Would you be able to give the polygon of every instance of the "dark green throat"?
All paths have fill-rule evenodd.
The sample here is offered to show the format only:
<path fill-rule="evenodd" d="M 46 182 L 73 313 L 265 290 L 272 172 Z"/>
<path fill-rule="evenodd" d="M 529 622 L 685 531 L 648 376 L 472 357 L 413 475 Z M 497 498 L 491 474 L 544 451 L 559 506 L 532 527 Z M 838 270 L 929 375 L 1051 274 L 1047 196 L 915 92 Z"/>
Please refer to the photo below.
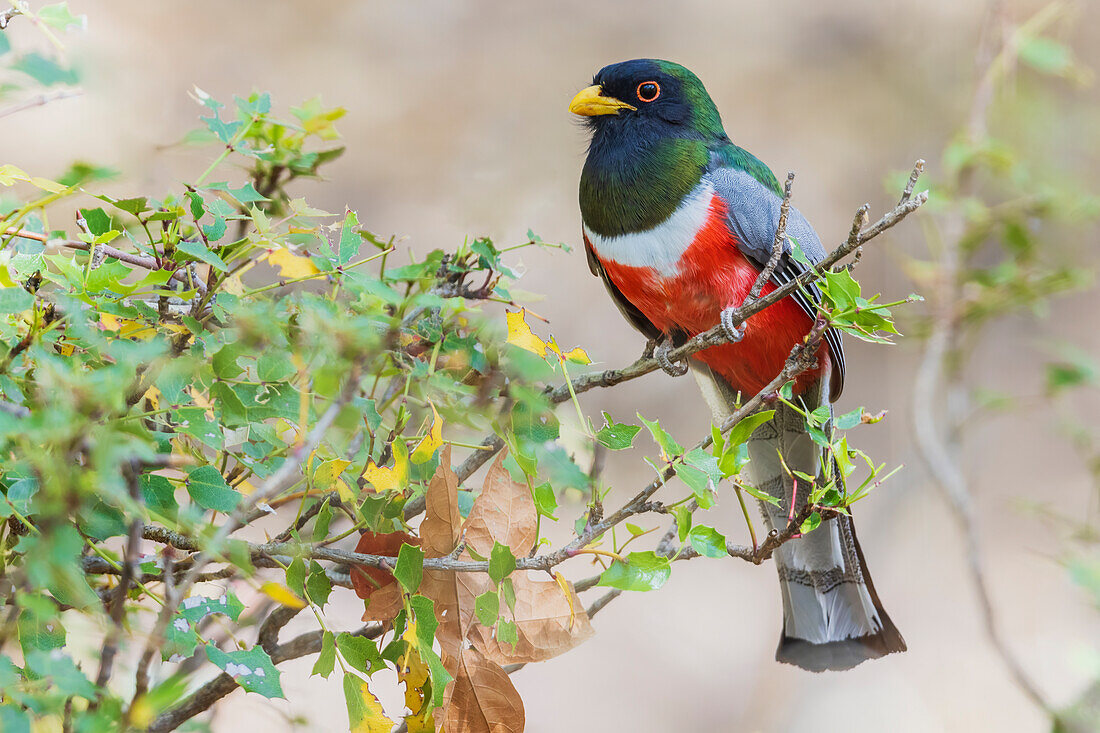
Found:
<path fill-rule="evenodd" d="M 597 146 L 595 140 L 583 170 L 580 183 L 580 205 L 583 221 L 591 230 L 603 236 L 613 236 L 649 230 L 666 220 L 680 204 L 683 198 L 698 185 L 709 161 L 706 145 L 702 141 L 672 138 L 655 140 L 647 149 L 639 151 L 635 145 L 619 145 Z"/>

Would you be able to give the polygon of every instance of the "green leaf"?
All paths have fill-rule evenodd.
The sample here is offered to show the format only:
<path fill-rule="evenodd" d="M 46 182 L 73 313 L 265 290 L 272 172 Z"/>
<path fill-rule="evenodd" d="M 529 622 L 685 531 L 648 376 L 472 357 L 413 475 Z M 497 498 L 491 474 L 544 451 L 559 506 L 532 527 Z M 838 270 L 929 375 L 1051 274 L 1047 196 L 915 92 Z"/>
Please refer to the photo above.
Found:
<path fill-rule="evenodd" d="M 864 408 L 861 407 L 839 416 L 834 419 L 834 423 L 835 427 L 841 430 L 847 430 L 852 428 L 861 423 Z"/>
<path fill-rule="evenodd" d="M 514 614 L 516 603 L 516 595 L 513 582 L 511 578 L 505 578 L 500 585 L 501 594 L 509 610 Z"/>
<path fill-rule="evenodd" d="M 600 577 L 599 585 L 634 591 L 649 591 L 661 588 L 671 575 L 671 566 L 669 560 L 651 551 L 629 553 L 626 565 L 616 560 Z"/>
<path fill-rule="evenodd" d="M 244 370 L 238 363 L 238 359 L 244 352 L 245 346 L 235 340 L 224 345 L 214 355 L 211 363 L 215 375 L 221 379 L 233 379 L 240 375 Z"/>
<path fill-rule="evenodd" d="M 371 639 L 353 635 L 347 632 L 342 632 L 335 637 L 336 645 L 344 659 L 355 669 L 363 672 L 369 675 L 386 666 L 380 655 L 376 643 Z"/>
<path fill-rule="evenodd" d="M 730 431 L 727 437 L 727 451 L 734 446 L 741 444 L 747 441 L 755 430 L 773 417 L 776 410 L 768 410 L 753 414 L 744 418 L 735 425 Z"/>
<path fill-rule="evenodd" d="M 220 272 L 228 272 L 228 265 L 215 253 L 209 249 L 203 242 L 199 241 L 181 240 L 176 245 L 177 250 L 193 258 L 210 265 Z"/>
<path fill-rule="evenodd" d="M 689 486 L 702 507 L 704 501 L 709 502 L 710 500 L 709 492 L 712 480 L 710 476 L 704 471 L 689 465 L 676 465 L 676 474 L 683 482 Z"/>
<path fill-rule="evenodd" d="M 696 525 L 690 530 L 689 537 L 691 546 L 701 555 L 712 558 L 719 558 L 727 555 L 725 537 L 715 529 L 702 525 Z"/>
<path fill-rule="evenodd" d="M 66 84 L 70 85 L 78 83 L 78 76 L 73 70 L 62 67 L 52 60 L 35 52 L 30 52 L 22 56 L 15 62 L 11 64 L 11 68 L 29 76 L 43 86 L 51 86 L 57 84 Z"/>
<path fill-rule="evenodd" d="M 106 213 L 102 208 L 97 208 L 93 209 L 79 209 L 80 214 L 83 219 L 88 230 L 91 234 L 98 237 L 107 233 L 113 229 L 110 217 Z"/>
<path fill-rule="evenodd" d="M 341 231 L 339 243 L 339 252 L 338 261 L 340 265 L 345 265 L 358 255 L 362 239 L 355 229 L 359 224 L 357 213 L 353 211 L 347 210 Z"/>
<path fill-rule="evenodd" d="M 822 519 L 820 514 L 815 511 L 803 522 L 800 528 L 800 533 L 806 534 L 817 528 L 821 523 Z"/>
<path fill-rule="evenodd" d="M 555 492 L 551 484 L 548 482 L 535 487 L 533 493 L 534 502 L 537 510 L 540 514 L 556 521 L 554 513 L 558 506 Z"/>
<path fill-rule="evenodd" d="M 490 628 L 498 621 L 500 600 L 497 591 L 487 591 L 475 598 L 475 614 L 481 624 L 487 628 Z"/>
<path fill-rule="evenodd" d="M 669 433 L 662 428 L 658 421 L 648 421 L 638 413 L 638 417 L 649 430 L 655 441 L 660 448 L 663 460 L 670 461 L 683 452 L 683 448 L 675 441 Z"/>
<path fill-rule="evenodd" d="M 37 13 L 38 18 L 48 25 L 59 30 L 64 30 L 71 26 L 81 26 L 85 24 L 86 20 L 86 16 L 74 16 L 69 9 L 67 1 L 44 6 L 39 9 Z"/>
<path fill-rule="evenodd" d="M 186 484 L 187 491 L 193 500 L 203 508 L 225 513 L 229 513 L 235 510 L 242 497 L 238 492 L 228 486 L 220 472 L 212 466 L 201 466 L 190 471 Z"/>
<path fill-rule="evenodd" d="M 606 425 L 597 432 L 596 437 L 601 444 L 612 450 L 624 450 L 632 447 L 634 439 L 642 427 L 621 423 L 616 423 L 607 412 L 603 412 Z"/>
<path fill-rule="evenodd" d="M 1052 75 L 1064 75 L 1073 68 L 1073 55 L 1068 46 L 1048 37 L 1033 37 L 1025 36 L 1023 40 L 1018 46 L 1017 51 L 1020 59 L 1037 71 Z"/>
<path fill-rule="evenodd" d="M 513 572 L 516 567 L 516 561 L 510 548 L 496 541 L 490 554 L 489 563 L 489 574 L 493 581 L 498 583 Z"/>
<path fill-rule="evenodd" d="M 295 374 L 295 369 L 285 352 L 276 350 L 269 350 L 264 352 L 257 358 L 257 374 L 260 381 L 265 382 L 275 382 L 285 380 Z"/>
<path fill-rule="evenodd" d="M 497 640 L 503 644 L 515 645 L 518 641 L 518 629 L 517 624 L 502 618 L 497 622 Z"/>
<path fill-rule="evenodd" d="M 358 733 L 392 728 L 392 722 L 384 714 L 380 703 L 369 689 L 367 681 L 353 674 L 344 674 L 342 682 L 345 698 L 349 721 L 349 730 Z"/>
<path fill-rule="evenodd" d="M 20 287 L 6 287 L 0 289 L 0 313 L 8 314 L 21 312 L 30 308 L 34 301 L 34 297 L 32 294 Z"/>
<path fill-rule="evenodd" d="M 317 660 L 311 672 L 311 675 L 319 675 L 327 679 L 334 670 L 336 653 L 335 638 L 332 632 L 327 630 L 323 632 L 322 643 L 322 648 Z"/>
<path fill-rule="evenodd" d="M 687 506 L 682 504 L 669 509 L 676 521 L 679 542 L 683 542 L 686 538 L 692 526 L 692 513 Z"/>
<path fill-rule="evenodd" d="M 31 733 L 31 720 L 27 713 L 11 702 L 0 705 L 0 730 L 12 733 Z M 3 34 L 0 34 L 0 40 L 3 40 Z"/>
<path fill-rule="evenodd" d="M 210 643 L 206 649 L 208 659 L 225 672 L 247 691 L 259 694 L 266 698 L 285 698 L 280 682 L 281 673 L 275 666 L 267 653 L 258 645 L 250 649 L 225 652 Z"/>
<path fill-rule="evenodd" d="M 285 574 L 287 587 L 294 593 L 300 597 L 305 596 L 305 583 L 307 575 L 307 568 L 304 561 L 301 557 L 295 557 L 287 567 Z"/>
<path fill-rule="evenodd" d="M 312 534 L 312 542 L 318 542 L 327 538 L 330 525 L 333 515 L 333 511 L 327 498 L 326 498 L 322 507 L 317 513 Z"/>
<path fill-rule="evenodd" d="M 420 585 L 422 579 L 424 554 L 420 547 L 408 544 L 402 544 L 398 554 L 398 558 L 393 571 L 394 578 L 399 582 L 406 593 L 414 593 Z"/>
<path fill-rule="evenodd" d="M 759 489 L 747 484 L 741 484 L 741 488 L 758 500 L 767 502 L 776 506 L 780 505 L 779 499 Z"/>
<path fill-rule="evenodd" d="M 231 620 L 236 621 L 245 607 L 235 594 L 227 592 L 217 597 L 193 596 L 184 599 L 179 606 L 178 615 L 192 623 L 197 623 L 207 616 L 213 614 L 223 614 L 228 616 Z"/>
<path fill-rule="evenodd" d="M 327 601 L 332 590 L 332 584 L 322 566 L 315 561 L 310 561 L 310 572 L 305 584 L 305 590 L 310 600 L 319 607 L 323 608 Z"/>

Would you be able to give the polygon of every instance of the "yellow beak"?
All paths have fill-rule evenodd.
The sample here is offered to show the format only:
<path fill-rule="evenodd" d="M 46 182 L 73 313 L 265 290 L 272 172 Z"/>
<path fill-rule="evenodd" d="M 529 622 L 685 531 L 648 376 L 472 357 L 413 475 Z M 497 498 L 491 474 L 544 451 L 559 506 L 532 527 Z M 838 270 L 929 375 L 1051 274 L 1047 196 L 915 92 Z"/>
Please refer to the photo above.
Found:
<path fill-rule="evenodd" d="M 592 116 L 612 114 L 617 114 L 622 109 L 636 110 L 636 107 L 612 97 L 603 96 L 601 86 L 594 85 L 581 90 L 572 100 L 569 106 L 569 111 L 575 114 L 585 116 Z"/>

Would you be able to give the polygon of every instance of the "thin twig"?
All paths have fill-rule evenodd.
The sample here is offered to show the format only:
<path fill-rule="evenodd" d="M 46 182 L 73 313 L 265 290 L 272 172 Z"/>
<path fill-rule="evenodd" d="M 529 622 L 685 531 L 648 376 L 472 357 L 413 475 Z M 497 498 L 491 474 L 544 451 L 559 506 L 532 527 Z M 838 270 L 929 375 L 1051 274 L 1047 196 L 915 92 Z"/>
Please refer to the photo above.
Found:
<path fill-rule="evenodd" d="M 11 105 L 0 110 L 0 118 L 15 114 L 22 111 L 51 103 L 51 102 L 69 98 L 79 97 L 83 94 L 83 90 L 77 89 L 70 89 L 49 93 L 41 94 L 19 103 Z"/>
<path fill-rule="evenodd" d="M 774 236 L 771 254 L 765 266 L 758 275 L 751 288 L 749 293 L 739 307 L 741 309 L 758 299 L 764 286 L 771 278 L 782 256 L 786 242 L 786 229 L 792 194 L 792 188 L 795 174 L 792 170 L 787 176 L 784 187 L 784 194 L 780 209 L 780 214 L 776 231 Z"/>

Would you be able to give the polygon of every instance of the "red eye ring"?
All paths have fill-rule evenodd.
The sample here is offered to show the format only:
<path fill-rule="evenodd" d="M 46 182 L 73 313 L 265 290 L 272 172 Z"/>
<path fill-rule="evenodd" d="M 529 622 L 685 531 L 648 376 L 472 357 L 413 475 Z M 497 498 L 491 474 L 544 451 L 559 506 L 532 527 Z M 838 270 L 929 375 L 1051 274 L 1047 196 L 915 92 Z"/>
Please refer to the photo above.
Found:
<path fill-rule="evenodd" d="M 661 90 L 659 84 L 654 81 L 647 81 L 639 84 L 636 90 L 636 95 L 639 100 L 643 102 L 653 102 L 660 96 Z M 643 94 L 643 87 L 647 88 Z"/>

